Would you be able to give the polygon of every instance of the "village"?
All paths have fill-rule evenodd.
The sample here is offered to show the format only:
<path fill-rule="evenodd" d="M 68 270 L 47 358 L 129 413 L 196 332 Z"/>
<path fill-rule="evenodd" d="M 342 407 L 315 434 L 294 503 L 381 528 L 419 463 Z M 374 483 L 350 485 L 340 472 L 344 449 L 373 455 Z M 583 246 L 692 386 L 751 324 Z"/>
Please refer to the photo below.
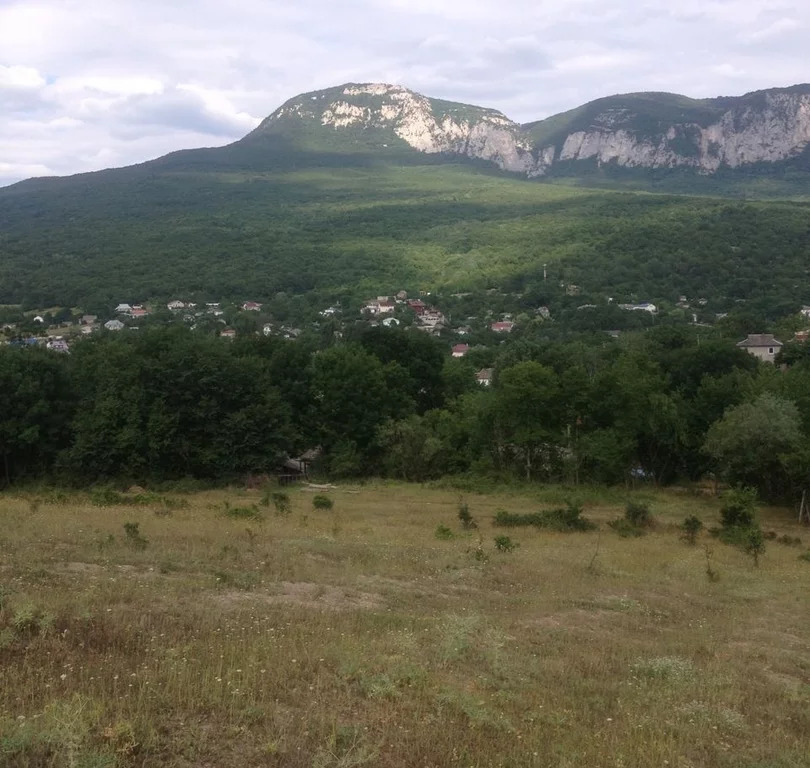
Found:
<path fill-rule="evenodd" d="M 487 349 L 501 343 L 518 328 L 553 322 L 551 309 L 543 304 L 530 311 L 501 311 L 485 305 L 483 314 L 470 315 L 441 309 L 436 305 L 449 303 L 445 297 L 437 301 L 428 290 L 412 296 L 406 290 L 361 301 L 351 309 L 343 308 L 338 301 L 312 313 L 309 322 L 282 321 L 276 318 L 267 304 L 249 299 L 241 302 L 197 302 L 172 299 L 165 303 L 119 303 L 110 309 L 107 315 L 82 313 L 62 309 L 20 313 L 16 321 L 0 323 L 0 345 L 41 346 L 57 353 L 69 353 L 72 344 L 88 335 L 101 332 L 132 332 L 147 327 L 179 323 L 194 331 L 210 333 L 224 340 L 234 340 L 238 335 L 257 334 L 292 340 L 326 331 L 337 340 L 343 339 L 345 329 L 355 323 L 372 327 L 413 328 L 447 343 L 448 353 L 452 358 L 465 358 L 473 349 Z M 671 320 L 673 317 L 694 326 L 709 327 L 727 317 L 727 312 L 718 312 L 712 316 L 705 311 L 707 300 L 701 297 L 691 302 L 683 294 L 667 311 Z M 614 303 L 608 296 L 602 306 L 594 303 L 572 305 L 568 315 L 585 316 L 589 312 L 612 306 L 630 314 L 639 314 L 653 321 L 662 314 L 660 306 L 650 302 Z M 772 362 L 785 344 L 770 333 L 747 333 L 737 346 L 766 362 Z M 795 327 L 789 342 L 805 342 L 810 339 L 810 328 Z M 492 381 L 492 368 L 482 367 L 476 374 L 478 382 L 487 387 Z M 506 297 L 513 300 L 522 298 L 521 294 L 509 294 L 493 289 L 486 291 L 485 298 Z M 799 326 L 810 320 L 810 306 L 803 305 L 796 314 Z M 560 284 L 567 298 L 580 296 L 580 286 Z M 450 294 L 450 300 L 460 305 L 473 294 Z M 619 329 L 606 329 L 603 333 L 617 339 L 624 331 Z"/>

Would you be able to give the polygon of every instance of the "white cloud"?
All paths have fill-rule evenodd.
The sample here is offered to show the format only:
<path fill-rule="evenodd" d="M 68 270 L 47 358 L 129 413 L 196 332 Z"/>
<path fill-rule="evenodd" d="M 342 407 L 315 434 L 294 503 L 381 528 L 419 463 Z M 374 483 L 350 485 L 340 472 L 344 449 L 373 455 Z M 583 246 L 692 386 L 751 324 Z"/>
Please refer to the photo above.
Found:
<path fill-rule="evenodd" d="M 241 137 L 281 103 L 296 94 L 352 80 L 398 82 L 430 95 L 493 107 L 520 121 L 532 121 L 611 93 L 645 90 L 669 90 L 702 97 L 807 81 L 805 29 L 810 25 L 810 5 L 800 0 L 560 0 L 297 0 L 179 0 L 173 3 L 143 0 L 13 0 L 0 5 L 0 172 L 0 183 L 34 173 L 68 173 L 145 160 L 174 149 L 226 143 Z"/>

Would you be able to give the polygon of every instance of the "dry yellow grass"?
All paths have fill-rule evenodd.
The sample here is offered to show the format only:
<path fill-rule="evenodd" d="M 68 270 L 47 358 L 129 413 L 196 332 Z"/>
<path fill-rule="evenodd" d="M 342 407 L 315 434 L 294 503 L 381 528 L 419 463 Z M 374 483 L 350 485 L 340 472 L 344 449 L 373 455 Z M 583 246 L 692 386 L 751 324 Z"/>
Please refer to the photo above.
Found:
<path fill-rule="evenodd" d="M 316 766 L 553 766 L 785 768 L 810 765 L 810 562 L 799 559 L 810 539 L 783 510 L 764 512 L 764 528 L 806 538 L 802 548 L 770 542 L 757 570 L 747 555 L 704 536 L 695 548 L 680 541 L 676 526 L 689 513 L 715 523 L 718 501 L 673 492 L 646 495 L 659 522 L 653 533 L 638 539 L 620 539 L 604 525 L 623 511 L 624 493 L 594 494 L 584 513 L 600 524 L 600 532 L 567 534 L 491 527 L 494 510 L 534 511 L 564 494 L 556 488 L 530 496 L 464 494 L 479 531 L 463 532 L 457 520 L 458 492 L 404 485 L 381 485 L 333 490 L 334 511 L 313 511 L 311 492 L 292 489 L 292 514 L 283 518 L 264 508 L 264 521 L 223 516 L 223 501 L 237 507 L 259 503 L 258 491 L 209 492 L 186 497 L 189 506 L 167 513 L 160 505 L 95 507 L 80 495 L 55 503 L 26 496 L 0 495 L 0 766 Z M 521 545 L 511 554 L 496 552 L 492 538 L 504 532 Z M 123 531 L 125 522 L 138 522 L 145 549 Z M 453 540 L 438 540 L 433 533 L 440 523 L 454 530 Z M 705 543 L 720 581 L 707 579 Z"/>

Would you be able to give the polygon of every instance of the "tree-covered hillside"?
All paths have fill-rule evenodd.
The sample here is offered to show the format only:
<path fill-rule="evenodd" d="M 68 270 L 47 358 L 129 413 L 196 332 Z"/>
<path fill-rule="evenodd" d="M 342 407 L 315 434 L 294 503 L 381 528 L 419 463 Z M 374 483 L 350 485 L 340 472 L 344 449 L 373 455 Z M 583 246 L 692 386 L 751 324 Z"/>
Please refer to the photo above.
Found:
<path fill-rule="evenodd" d="M 808 300 L 806 281 L 810 245 L 807 205 L 787 202 L 739 202 L 719 199 L 606 192 L 525 182 L 463 164 L 437 165 L 359 164 L 330 154 L 265 152 L 251 144 L 177 154 L 140 166 L 61 179 L 37 179 L 0 190 L 0 303 L 68 306 L 175 295 L 219 298 L 232 295 L 266 299 L 278 292 L 299 293 L 312 290 L 335 295 L 345 291 L 390 290 L 400 285 L 457 289 L 503 285 L 526 287 L 539 280 L 544 262 L 549 265 L 549 279 L 579 284 L 588 293 L 633 298 L 674 298 L 681 294 L 794 303 Z M 423 162 L 440 158 L 412 153 Z"/>

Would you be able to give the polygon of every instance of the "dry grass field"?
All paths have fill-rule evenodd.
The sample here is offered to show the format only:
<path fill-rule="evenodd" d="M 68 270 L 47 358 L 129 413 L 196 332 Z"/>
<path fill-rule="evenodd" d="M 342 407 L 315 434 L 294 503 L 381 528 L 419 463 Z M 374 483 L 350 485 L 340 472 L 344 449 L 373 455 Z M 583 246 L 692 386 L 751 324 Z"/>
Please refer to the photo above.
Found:
<path fill-rule="evenodd" d="M 4 768 L 150 766 L 182 767 L 519 766 L 795 768 L 810 765 L 810 563 L 807 559 L 810 531 L 800 530 L 788 510 L 763 510 L 763 528 L 805 539 L 801 546 L 770 541 L 757 569 L 748 555 L 702 534 L 696 547 L 681 541 L 677 525 L 690 513 L 716 524 L 719 501 L 677 492 L 636 493 L 656 514 L 656 528 L 640 538 L 620 538 L 605 522 L 622 514 L 627 497 L 623 492 L 584 491 L 585 516 L 599 524 L 598 532 L 560 533 L 529 528 L 493 528 L 494 511 L 530 512 L 556 505 L 565 493 L 555 488 L 532 494 L 463 494 L 479 529 L 464 531 L 458 519 L 459 491 L 383 484 L 332 489 L 333 510 L 313 510 L 313 492 L 292 488 L 289 515 L 260 505 L 260 491 L 218 491 L 97 506 L 88 495 L 0 495 L 0 764 Z M 493 537 L 505 534 L 520 546 L 510 553 L 496 550 Z M 453 538 L 436 538 L 439 525 L 452 529 Z"/>

